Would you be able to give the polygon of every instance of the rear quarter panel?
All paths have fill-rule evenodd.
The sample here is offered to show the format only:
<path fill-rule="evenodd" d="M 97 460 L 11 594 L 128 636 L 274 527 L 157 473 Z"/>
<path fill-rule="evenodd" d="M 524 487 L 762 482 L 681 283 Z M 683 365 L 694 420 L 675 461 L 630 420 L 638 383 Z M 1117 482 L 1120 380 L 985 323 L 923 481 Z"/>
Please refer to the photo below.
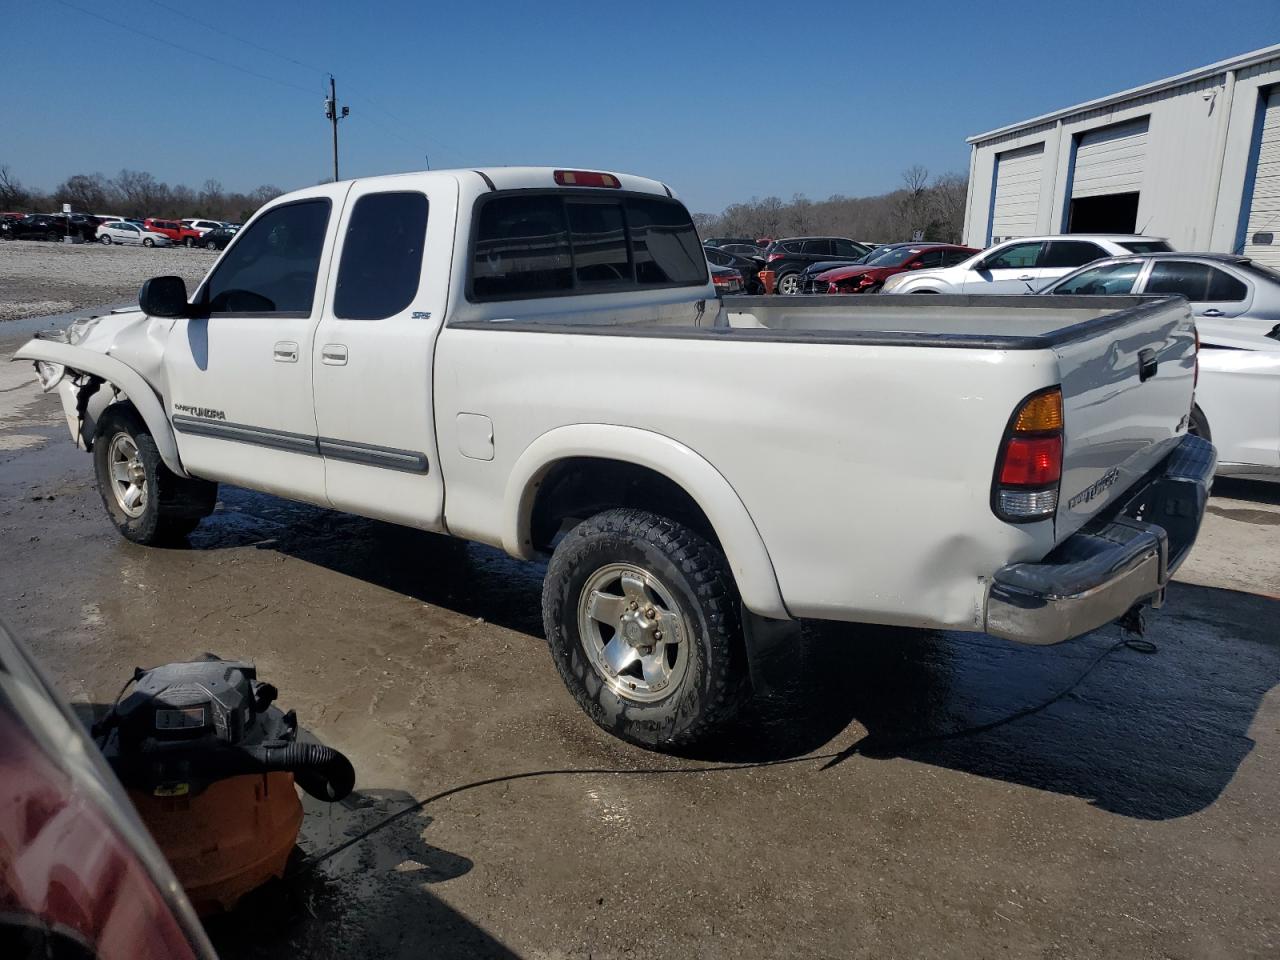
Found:
<path fill-rule="evenodd" d="M 656 432 L 692 448 L 724 476 L 747 508 L 767 548 L 786 605 L 791 615 L 907 625 L 979 629 L 987 576 L 1006 562 L 1042 557 L 1053 545 L 1052 522 L 1013 526 L 995 518 L 988 502 L 996 452 L 1010 414 L 1025 395 L 1054 382 L 1058 362 L 1051 352 L 694 339 L 513 331 L 496 324 L 484 329 L 445 327 L 438 344 L 436 400 L 441 464 L 446 482 L 446 521 L 451 532 L 499 545 L 506 484 L 514 463 L 533 441 L 557 427 L 582 423 L 616 424 Z M 461 455 L 454 421 L 459 412 L 484 414 L 493 420 L 494 458 L 485 462 Z"/>

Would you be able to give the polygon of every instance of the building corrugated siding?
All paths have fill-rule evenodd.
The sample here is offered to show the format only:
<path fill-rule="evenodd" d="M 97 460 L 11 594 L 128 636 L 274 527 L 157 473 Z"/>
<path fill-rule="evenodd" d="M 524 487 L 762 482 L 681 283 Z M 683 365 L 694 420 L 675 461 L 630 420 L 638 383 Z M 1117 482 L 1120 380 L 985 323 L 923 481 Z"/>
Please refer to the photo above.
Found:
<path fill-rule="evenodd" d="M 1243 254 L 1272 267 L 1280 268 L 1280 244 L 1273 241 L 1280 240 L 1280 87 L 1273 88 L 1266 99 L 1265 114 L 1262 120 L 1256 166 L 1254 172 L 1253 191 L 1248 217 Z M 1256 234 L 1272 234 L 1273 244 L 1256 244 L 1252 242 Z"/>
<path fill-rule="evenodd" d="M 990 236 L 1003 238 L 1035 235 L 1037 231 L 1037 217 L 1040 199 L 1045 144 L 1040 143 L 998 154 L 995 178 L 995 188 L 992 202 Z"/>
<path fill-rule="evenodd" d="M 1092 130 L 1080 136 L 1076 149 L 1070 197 L 1088 197 L 1141 191 L 1147 155 L 1149 118 L 1144 117 L 1136 120 Z"/>

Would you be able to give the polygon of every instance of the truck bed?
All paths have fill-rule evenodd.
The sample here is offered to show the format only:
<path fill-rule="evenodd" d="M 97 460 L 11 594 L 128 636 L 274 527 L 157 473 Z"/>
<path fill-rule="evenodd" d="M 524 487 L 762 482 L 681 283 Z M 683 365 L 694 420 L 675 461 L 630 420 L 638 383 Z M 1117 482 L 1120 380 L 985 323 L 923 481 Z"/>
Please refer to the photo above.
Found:
<path fill-rule="evenodd" d="M 501 328 L 515 331 L 705 339 L 718 337 L 754 341 L 907 346 L 911 345 L 978 349 L 1033 350 L 1052 348 L 1119 328 L 1168 308 L 1170 298 L 1129 296 L 1044 297 L 943 295 L 915 296 L 790 296 L 730 297 L 711 302 L 696 318 L 689 310 L 666 310 L 661 307 L 591 308 L 567 312 L 562 307 L 543 318 L 525 312 L 521 319 L 454 320 L 449 326 L 465 329 Z"/>
<path fill-rule="evenodd" d="M 1159 309 L 1159 299 L 1134 296 L 1098 297 L 1067 297 L 931 295 L 907 296 L 848 295 L 800 297 L 733 297 L 724 299 L 716 324 L 734 330 L 763 330 L 771 334 L 843 342 L 881 341 L 898 344 L 914 340 L 923 344 L 981 348 L 1043 349 L 1116 327 L 1136 318 L 1145 309 Z"/>

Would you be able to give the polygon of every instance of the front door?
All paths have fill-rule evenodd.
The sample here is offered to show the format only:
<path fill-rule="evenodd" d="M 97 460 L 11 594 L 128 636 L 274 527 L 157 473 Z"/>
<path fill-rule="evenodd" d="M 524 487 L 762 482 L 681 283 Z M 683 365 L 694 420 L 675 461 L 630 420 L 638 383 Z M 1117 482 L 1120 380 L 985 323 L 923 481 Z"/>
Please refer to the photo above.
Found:
<path fill-rule="evenodd" d="M 238 484 L 300 500 L 325 504 L 323 460 L 319 456 L 313 401 L 311 360 L 314 335 L 324 290 L 318 279 L 326 274 L 333 244 L 334 226 L 348 184 L 318 187 L 309 195 L 273 207 L 258 215 L 237 237 L 198 291 L 193 303 L 208 315 L 175 322 L 164 352 L 170 412 L 183 465 L 195 476 Z"/>
<path fill-rule="evenodd" d="M 432 401 L 433 353 L 446 308 L 458 202 L 457 183 L 451 179 L 426 176 L 389 188 L 385 182 L 355 183 L 345 203 L 325 305 L 312 349 L 317 433 L 325 465 L 327 498 L 335 508 L 427 529 L 442 529 L 444 489 L 439 467 Z"/>
<path fill-rule="evenodd" d="M 1012 243 L 994 251 L 966 273 L 963 282 L 963 293 L 968 294 L 1025 294 L 1035 290 L 1040 276 L 1039 262 L 1043 245 L 1040 241 L 1026 241 Z"/>

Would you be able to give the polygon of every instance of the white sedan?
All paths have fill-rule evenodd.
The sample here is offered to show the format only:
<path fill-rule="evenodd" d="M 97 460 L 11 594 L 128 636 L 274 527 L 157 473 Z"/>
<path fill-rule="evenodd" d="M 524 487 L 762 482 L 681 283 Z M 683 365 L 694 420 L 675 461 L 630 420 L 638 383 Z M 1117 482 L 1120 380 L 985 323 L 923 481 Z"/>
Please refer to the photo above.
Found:
<path fill-rule="evenodd" d="M 99 242 L 109 245 L 113 243 L 140 245 L 148 247 L 159 247 L 172 246 L 173 242 L 168 236 L 150 230 L 128 221 L 115 221 L 101 224 L 95 233 Z"/>

